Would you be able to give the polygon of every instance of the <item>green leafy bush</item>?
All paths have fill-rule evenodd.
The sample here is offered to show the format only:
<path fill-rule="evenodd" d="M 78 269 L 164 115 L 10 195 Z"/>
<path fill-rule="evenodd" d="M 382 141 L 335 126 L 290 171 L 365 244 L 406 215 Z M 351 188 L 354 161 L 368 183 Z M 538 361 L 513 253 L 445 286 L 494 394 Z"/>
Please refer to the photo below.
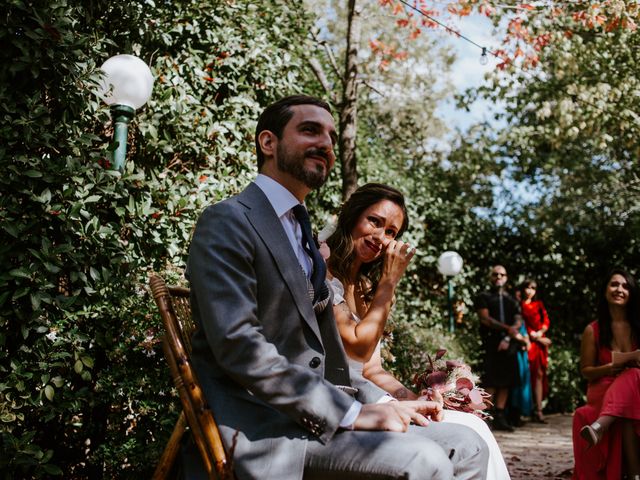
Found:
<path fill-rule="evenodd" d="M 158 270 L 179 281 L 193 225 L 200 211 L 208 204 L 241 189 L 255 172 L 251 137 L 260 106 L 285 93 L 302 90 L 307 80 L 301 53 L 305 43 L 290 40 L 307 34 L 307 19 L 283 1 L 268 1 L 258 6 L 245 2 L 130 2 L 126 4 L 63 2 L 10 2 L 0 25 L 3 66 L 0 72 L 0 163 L 5 174 L 0 180 L 0 259 L 5 267 L 0 275 L 0 467 L 6 479 L 59 476 L 67 478 L 123 478 L 149 476 L 177 417 L 177 402 L 159 346 L 159 322 L 145 285 L 149 271 Z M 122 174 L 109 169 L 108 154 L 110 132 L 108 111 L 92 93 L 98 76 L 95 67 L 112 54 L 133 52 L 149 63 L 157 80 L 152 99 L 130 126 L 128 164 Z"/>

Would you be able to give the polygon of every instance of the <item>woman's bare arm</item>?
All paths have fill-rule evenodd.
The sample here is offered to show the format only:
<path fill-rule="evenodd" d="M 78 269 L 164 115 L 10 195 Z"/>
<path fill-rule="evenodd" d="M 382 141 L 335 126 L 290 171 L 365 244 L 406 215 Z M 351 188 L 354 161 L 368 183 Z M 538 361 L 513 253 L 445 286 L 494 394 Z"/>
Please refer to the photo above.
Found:
<path fill-rule="evenodd" d="M 373 354 L 370 360 L 364 364 L 363 375 L 364 377 L 389 393 L 390 395 L 399 400 L 415 400 L 419 396 L 406 387 L 389 372 L 384 369 L 382 365 L 382 360 L 378 348 Z"/>
<path fill-rule="evenodd" d="M 353 359 L 364 363 L 370 359 L 384 330 L 386 319 L 377 319 L 377 321 L 370 319 L 364 324 L 362 319 L 359 323 L 353 318 L 352 313 L 346 301 L 333 306 L 336 323 L 346 352 L 348 356 Z"/>
<path fill-rule="evenodd" d="M 593 330 L 590 324 L 585 329 L 582 336 L 581 345 L 580 363 L 582 375 L 589 381 L 593 381 L 603 377 L 617 375 L 623 368 L 623 366 L 614 366 L 612 362 L 604 365 L 597 365 L 597 347 Z"/>
<path fill-rule="evenodd" d="M 364 316 L 357 323 L 353 318 L 347 304 L 343 303 L 334 306 L 334 312 L 338 328 L 347 354 L 353 359 L 364 362 L 369 360 L 382 336 L 394 299 L 395 289 L 415 252 L 408 244 L 401 241 L 392 241 L 387 247 L 384 254 L 383 271 L 374 296 Z M 344 285 L 345 291 L 352 286 Z"/>

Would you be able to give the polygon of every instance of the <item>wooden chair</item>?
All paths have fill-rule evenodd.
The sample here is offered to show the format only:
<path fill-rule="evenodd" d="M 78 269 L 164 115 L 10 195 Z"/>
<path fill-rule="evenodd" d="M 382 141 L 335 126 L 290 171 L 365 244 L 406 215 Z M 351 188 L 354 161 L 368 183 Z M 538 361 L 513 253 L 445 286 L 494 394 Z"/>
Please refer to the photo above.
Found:
<path fill-rule="evenodd" d="M 180 448 L 180 443 L 187 424 L 191 431 L 209 478 L 222 480 L 233 479 L 233 474 L 225 452 L 217 426 L 212 413 L 206 402 L 205 398 L 191 363 L 191 335 L 195 329 L 191 314 L 188 288 L 167 286 L 163 279 L 154 274 L 150 278 L 150 287 L 164 324 L 163 350 L 180 397 L 183 409 L 163 453 L 152 478 L 156 480 L 166 479 L 171 476 L 176 458 Z"/>

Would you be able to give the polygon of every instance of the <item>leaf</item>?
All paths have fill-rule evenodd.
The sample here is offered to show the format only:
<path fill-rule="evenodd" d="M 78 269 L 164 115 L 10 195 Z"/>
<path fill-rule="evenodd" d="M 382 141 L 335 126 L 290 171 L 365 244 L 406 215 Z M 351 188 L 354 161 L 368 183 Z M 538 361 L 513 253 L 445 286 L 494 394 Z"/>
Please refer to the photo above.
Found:
<path fill-rule="evenodd" d="M 61 268 L 49 262 L 45 262 L 43 263 L 48 272 L 55 273 L 56 273 L 60 272 Z"/>
<path fill-rule="evenodd" d="M 14 269 L 10 271 L 9 272 L 10 275 L 16 277 L 29 279 L 31 274 L 30 270 L 24 267 L 19 267 L 21 268 Z"/>
<path fill-rule="evenodd" d="M 18 238 L 19 234 L 19 232 L 15 225 L 11 224 L 5 224 L 4 226 L 3 224 L 3 229 L 8 233 L 15 238 Z"/>
<path fill-rule="evenodd" d="M 47 385 L 44 390 L 44 393 L 46 397 L 49 401 L 52 401 L 54 397 L 55 392 L 54 388 L 50 385 Z"/>
<path fill-rule="evenodd" d="M 459 390 L 467 389 L 471 391 L 474 387 L 473 383 L 470 379 L 465 377 L 461 377 L 456 380 L 456 389 Z"/>
<path fill-rule="evenodd" d="M 49 475 L 54 476 L 60 476 L 64 474 L 63 470 L 59 467 L 55 465 L 49 463 L 45 463 L 41 465 L 42 470 Z"/>
<path fill-rule="evenodd" d="M 84 365 L 83 367 L 83 363 L 81 360 L 77 360 L 74 365 L 74 371 L 78 374 L 79 374 L 83 371 Z"/>
<path fill-rule="evenodd" d="M 89 368 L 93 368 L 94 364 L 94 362 L 93 358 L 86 356 L 82 356 L 81 359 L 82 363 L 87 367 Z"/>
<path fill-rule="evenodd" d="M 2 306 L 6 301 L 10 295 L 11 292 L 10 291 L 7 291 L 0 293 L 0 306 Z"/>
<path fill-rule="evenodd" d="M 90 272 L 90 276 L 93 280 L 98 281 L 100 278 L 100 274 L 98 270 L 92 266 L 90 268 L 89 274 Z"/>
<path fill-rule="evenodd" d="M 36 200 L 42 203 L 46 203 L 50 202 L 52 196 L 50 191 L 48 188 L 44 190 L 40 196 L 36 197 Z"/>
<path fill-rule="evenodd" d="M 147 131 L 153 140 L 157 140 L 158 136 L 157 130 L 155 126 L 151 124 L 148 124 L 147 127 Z"/>
<path fill-rule="evenodd" d="M 10 412 L 7 412 L 0 415 L 0 421 L 2 421 L 4 423 L 10 423 L 15 421 L 16 420 L 16 416 L 15 414 Z"/>
<path fill-rule="evenodd" d="M 34 312 L 39 310 L 40 309 L 41 301 L 42 298 L 40 293 L 38 292 L 34 292 L 30 294 L 30 297 L 32 308 Z"/>

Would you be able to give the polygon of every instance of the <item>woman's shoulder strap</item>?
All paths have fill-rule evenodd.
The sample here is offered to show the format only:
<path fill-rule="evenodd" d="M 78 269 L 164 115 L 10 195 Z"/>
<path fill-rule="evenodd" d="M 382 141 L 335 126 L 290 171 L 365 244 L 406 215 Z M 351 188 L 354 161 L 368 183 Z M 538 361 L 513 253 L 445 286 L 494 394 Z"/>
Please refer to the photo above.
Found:
<path fill-rule="evenodd" d="M 345 302 L 344 295 L 344 287 L 341 281 L 336 277 L 327 278 L 327 282 L 334 294 L 333 303 L 335 305 Z"/>

